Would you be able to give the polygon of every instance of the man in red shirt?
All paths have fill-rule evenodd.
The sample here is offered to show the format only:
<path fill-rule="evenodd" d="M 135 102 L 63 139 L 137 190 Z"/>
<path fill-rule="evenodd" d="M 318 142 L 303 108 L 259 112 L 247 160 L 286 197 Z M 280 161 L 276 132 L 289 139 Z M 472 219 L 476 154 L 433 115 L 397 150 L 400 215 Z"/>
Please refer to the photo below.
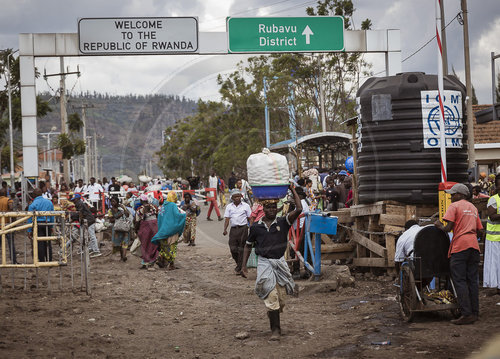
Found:
<path fill-rule="evenodd" d="M 435 226 L 447 232 L 453 231 L 453 238 L 451 241 L 448 255 L 450 259 L 450 269 L 451 275 L 457 294 L 458 303 L 462 316 L 451 323 L 459 325 L 473 323 L 478 319 L 479 311 L 479 302 L 478 271 L 480 256 L 478 241 L 478 235 L 482 235 L 483 228 L 479 216 L 477 209 L 471 203 L 466 200 L 470 195 L 469 189 L 463 184 L 458 183 L 445 192 L 451 194 L 451 203 L 443 218 L 447 223 L 446 227 L 439 221 L 435 221 Z"/>

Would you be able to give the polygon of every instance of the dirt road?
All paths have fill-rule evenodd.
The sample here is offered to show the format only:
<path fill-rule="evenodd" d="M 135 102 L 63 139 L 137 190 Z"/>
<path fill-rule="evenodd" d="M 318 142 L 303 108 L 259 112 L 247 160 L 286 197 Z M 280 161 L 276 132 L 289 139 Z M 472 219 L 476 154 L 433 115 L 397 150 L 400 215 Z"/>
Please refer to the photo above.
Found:
<path fill-rule="evenodd" d="M 232 274 L 234 265 L 227 248 L 208 239 L 220 232 L 221 223 L 202 221 L 199 228 L 203 231 L 197 247 L 178 246 L 178 270 L 166 272 L 162 270 L 149 271 L 140 269 L 140 260 L 132 255 L 124 264 L 116 254 L 92 259 L 92 297 L 66 289 L 62 292 L 47 293 L 46 287 L 24 291 L 20 280 L 15 290 L 4 286 L 0 299 L 0 358 L 286 358 L 464 358 L 479 350 L 490 336 L 500 332 L 500 296 L 486 296 L 486 291 L 481 291 L 481 318 L 476 324 L 462 327 L 449 324 L 449 314 L 429 314 L 417 317 L 414 323 L 408 324 L 400 320 L 393 285 L 389 278 L 368 279 L 358 274 L 354 287 L 332 290 L 331 286 L 298 280 L 301 290 L 298 298 L 290 297 L 282 317 L 283 336 L 280 342 L 268 342 L 269 324 L 263 304 L 253 292 L 255 269 L 251 270 L 249 280 Z M 234 335 L 246 331 L 248 338 L 238 340 Z M 391 345 L 371 345 L 382 341 L 390 341 Z M 65 273 L 64 282 L 68 289 L 69 277 Z M 110 251 L 110 243 L 106 241 L 105 253 Z"/>

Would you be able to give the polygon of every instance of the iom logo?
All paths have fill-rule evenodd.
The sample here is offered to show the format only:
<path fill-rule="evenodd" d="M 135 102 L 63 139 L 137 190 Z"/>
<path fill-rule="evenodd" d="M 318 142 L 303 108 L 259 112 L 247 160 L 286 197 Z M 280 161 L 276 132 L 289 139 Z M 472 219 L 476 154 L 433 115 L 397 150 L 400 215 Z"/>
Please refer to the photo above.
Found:
<path fill-rule="evenodd" d="M 444 91 L 443 99 L 445 130 L 445 141 L 446 147 L 455 148 L 462 148 L 462 110 L 461 93 L 457 91 Z M 424 144 L 424 148 L 432 148 L 439 147 L 440 139 L 440 112 L 439 99 L 437 91 L 422 91 L 422 112 Z"/>

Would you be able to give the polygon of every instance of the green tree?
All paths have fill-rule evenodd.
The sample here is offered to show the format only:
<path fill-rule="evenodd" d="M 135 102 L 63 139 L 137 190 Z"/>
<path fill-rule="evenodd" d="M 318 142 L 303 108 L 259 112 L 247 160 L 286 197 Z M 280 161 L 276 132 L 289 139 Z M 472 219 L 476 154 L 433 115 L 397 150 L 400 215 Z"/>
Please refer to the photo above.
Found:
<path fill-rule="evenodd" d="M 68 116 L 67 125 L 68 129 L 68 133 L 58 135 L 56 142 L 56 147 L 62 151 L 62 155 L 64 159 L 70 159 L 74 156 L 83 155 L 86 149 L 86 145 L 84 139 L 79 138 L 78 134 L 83 126 L 83 122 L 80 117 L 77 113 L 73 113 Z"/>

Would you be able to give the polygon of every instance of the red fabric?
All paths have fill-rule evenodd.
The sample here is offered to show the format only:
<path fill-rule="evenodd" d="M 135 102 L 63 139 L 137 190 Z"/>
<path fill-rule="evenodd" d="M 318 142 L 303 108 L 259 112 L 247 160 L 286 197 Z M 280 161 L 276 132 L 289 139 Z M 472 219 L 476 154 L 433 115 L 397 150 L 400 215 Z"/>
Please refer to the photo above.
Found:
<path fill-rule="evenodd" d="M 261 204 L 257 204 L 256 202 L 252 208 L 252 212 L 250 216 L 252 218 L 254 218 L 254 222 L 256 222 L 260 220 L 264 215 L 263 207 Z"/>
<path fill-rule="evenodd" d="M 216 200 L 210 200 L 210 204 L 209 209 L 207 214 L 207 218 L 210 218 L 210 216 L 212 212 L 213 209 L 215 209 L 215 211 L 219 219 L 221 217 L 217 202 Z"/>
<path fill-rule="evenodd" d="M 219 178 L 219 190 L 223 192 L 225 191 L 225 183 L 223 179 L 221 178 Z"/>
<path fill-rule="evenodd" d="M 348 195 L 345 203 L 345 207 L 348 208 L 351 206 L 347 203 L 352 199 L 353 195 L 353 192 L 351 188 L 348 193 Z"/>
<path fill-rule="evenodd" d="M 462 200 L 451 203 L 443 218 L 446 221 L 454 223 L 453 232 L 453 237 L 448 254 L 450 257 L 452 253 L 457 253 L 465 250 L 469 248 L 473 248 L 479 251 L 479 247 L 477 239 L 477 231 L 483 228 L 476 207 L 466 200 Z"/>

